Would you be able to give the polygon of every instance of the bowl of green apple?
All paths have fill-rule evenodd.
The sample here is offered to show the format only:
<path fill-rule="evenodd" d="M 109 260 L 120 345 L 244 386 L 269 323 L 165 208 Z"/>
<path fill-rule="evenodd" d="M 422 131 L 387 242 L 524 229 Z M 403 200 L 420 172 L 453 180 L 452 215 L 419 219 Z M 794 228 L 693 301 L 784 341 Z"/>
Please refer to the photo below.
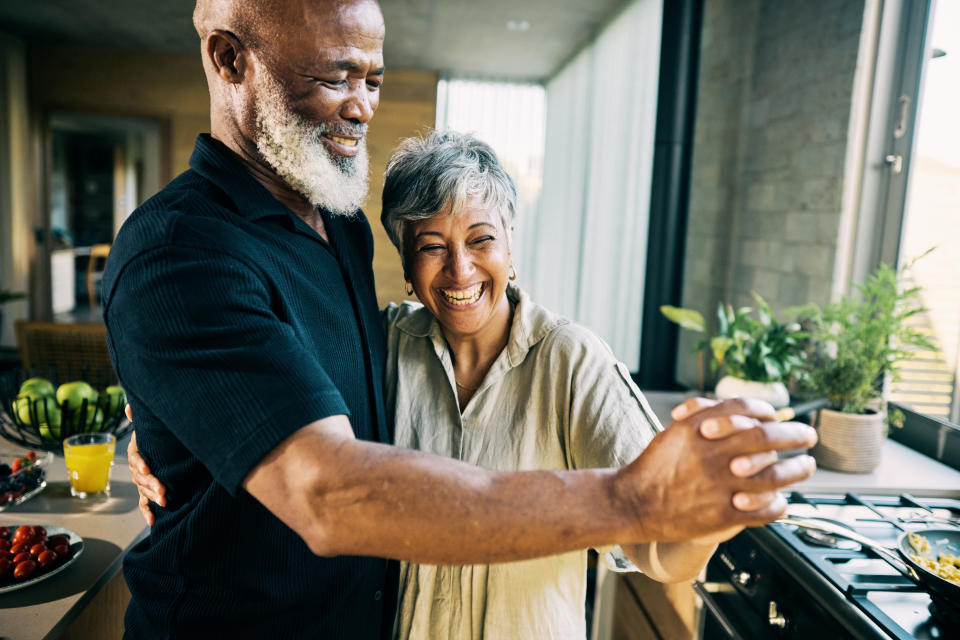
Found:
<path fill-rule="evenodd" d="M 58 384 L 56 380 L 38 376 L 30 377 L 22 375 L 7 375 L 0 383 L 0 435 L 9 440 L 32 449 L 41 449 L 63 455 L 62 441 L 69 436 L 82 433 L 110 432 L 121 438 L 132 429 L 132 423 L 125 417 L 126 395 L 122 387 L 116 384 L 95 385 L 83 380 L 68 380 Z"/>

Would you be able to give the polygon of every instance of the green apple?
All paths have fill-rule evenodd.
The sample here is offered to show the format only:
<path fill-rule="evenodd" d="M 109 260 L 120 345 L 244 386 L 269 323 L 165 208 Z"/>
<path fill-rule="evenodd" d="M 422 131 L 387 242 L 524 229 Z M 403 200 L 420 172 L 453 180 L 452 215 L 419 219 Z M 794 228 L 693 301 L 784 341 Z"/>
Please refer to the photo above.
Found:
<path fill-rule="evenodd" d="M 37 413 L 39 422 L 38 429 L 42 437 L 49 440 L 60 440 L 62 419 L 61 410 L 54 401 L 52 397 L 44 400 L 43 406 L 37 406 Z"/>
<path fill-rule="evenodd" d="M 67 411 L 76 411 L 80 409 L 84 400 L 86 400 L 88 405 L 96 404 L 98 396 L 97 392 L 86 382 L 82 381 L 74 381 L 60 385 L 56 392 L 56 398 L 62 410 Z"/>
<path fill-rule="evenodd" d="M 62 411 L 66 416 L 71 428 L 78 431 L 85 430 L 95 418 L 98 397 L 98 393 L 85 381 L 74 381 L 60 385 L 57 390 L 56 397 Z M 85 416 L 80 415 L 85 400 L 87 404 Z"/>
<path fill-rule="evenodd" d="M 51 382 L 43 378 L 35 377 L 27 380 L 20 386 L 19 395 L 30 395 L 34 397 L 46 396 L 49 397 L 54 396 L 55 391 Z"/>
<path fill-rule="evenodd" d="M 98 409 L 92 414 L 88 414 L 87 419 L 87 426 L 86 431 L 90 433 L 95 433 L 101 431 L 105 423 L 105 417 L 102 409 Z"/>
<path fill-rule="evenodd" d="M 103 412 L 103 418 L 105 421 L 113 418 L 123 411 L 126 404 L 126 397 L 124 389 L 118 385 L 113 385 L 106 388 L 100 396 L 100 401 Z"/>
<path fill-rule="evenodd" d="M 20 395 L 14 402 L 14 407 L 17 417 L 22 424 L 27 425 L 32 425 L 31 406 L 31 397 L 24 395 Z"/>
<path fill-rule="evenodd" d="M 31 406 L 36 415 L 38 429 L 42 437 L 49 439 L 59 439 L 61 424 L 61 412 L 53 397 L 33 397 L 22 393 L 15 402 L 15 407 L 18 418 L 25 425 L 33 425 L 33 416 L 31 412 Z"/>

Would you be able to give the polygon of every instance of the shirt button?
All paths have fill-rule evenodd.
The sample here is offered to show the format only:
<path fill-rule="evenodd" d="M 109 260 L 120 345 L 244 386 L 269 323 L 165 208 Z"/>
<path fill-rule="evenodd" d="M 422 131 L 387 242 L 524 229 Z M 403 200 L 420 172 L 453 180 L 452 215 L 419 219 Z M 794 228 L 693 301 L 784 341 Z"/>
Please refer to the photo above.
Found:
<path fill-rule="evenodd" d="M 378 590 L 374 593 L 374 600 L 377 601 L 381 600 L 382 596 L 382 591 Z"/>

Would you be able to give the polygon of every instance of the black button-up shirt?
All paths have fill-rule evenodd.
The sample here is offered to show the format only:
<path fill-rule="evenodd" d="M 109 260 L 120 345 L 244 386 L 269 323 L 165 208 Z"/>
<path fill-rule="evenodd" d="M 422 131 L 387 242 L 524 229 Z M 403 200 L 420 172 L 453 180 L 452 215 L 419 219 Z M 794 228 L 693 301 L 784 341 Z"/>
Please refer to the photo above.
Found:
<path fill-rule="evenodd" d="M 242 489 L 242 480 L 270 451 L 299 428 L 324 417 L 346 413 L 359 439 L 389 442 L 382 397 L 384 343 L 372 278 L 372 236 L 366 219 L 324 216 L 329 244 L 255 181 L 226 147 L 208 136 L 199 136 L 188 170 L 130 215 L 113 245 L 104 276 L 104 312 L 111 358 L 134 412 L 139 450 L 168 491 L 167 508 L 153 507 L 157 517 L 150 536 L 128 554 L 123 571 L 133 596 L 125 619 L 128 638 L 379 638 L 387 594 L 396 590 L 388 581 L 386 560 L 361 557 L 314 557 L 302 539 Z"/>

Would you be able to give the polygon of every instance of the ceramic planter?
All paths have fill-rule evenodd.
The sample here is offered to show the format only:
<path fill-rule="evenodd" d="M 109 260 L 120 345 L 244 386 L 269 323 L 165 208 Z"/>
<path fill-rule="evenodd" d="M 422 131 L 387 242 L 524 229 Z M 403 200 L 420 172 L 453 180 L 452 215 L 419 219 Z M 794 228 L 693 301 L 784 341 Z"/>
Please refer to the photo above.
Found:
<path fill-rule="evenodd" d="M 820 467 L 851 473 L 869 473 L 876 469 L 881 460 L 882 449 L 886 438 L 886 429 L 883 413 L 855 414 L 845 413 L 823 408 L 818 414 L 816 424 L 819 440 L 811 452 Z"/>
<path fill-rule="evenodd" d="M 764 383 L 749 381 L 731 376 L 725 376 L 716 384 L 715 394 L 718 399 L 728 399 L 738 397 L 754 398 L 766 401 L 776 408 L 781 408 L 789 405 L 789 394 L 785 386 L 781 382 Z"/>

